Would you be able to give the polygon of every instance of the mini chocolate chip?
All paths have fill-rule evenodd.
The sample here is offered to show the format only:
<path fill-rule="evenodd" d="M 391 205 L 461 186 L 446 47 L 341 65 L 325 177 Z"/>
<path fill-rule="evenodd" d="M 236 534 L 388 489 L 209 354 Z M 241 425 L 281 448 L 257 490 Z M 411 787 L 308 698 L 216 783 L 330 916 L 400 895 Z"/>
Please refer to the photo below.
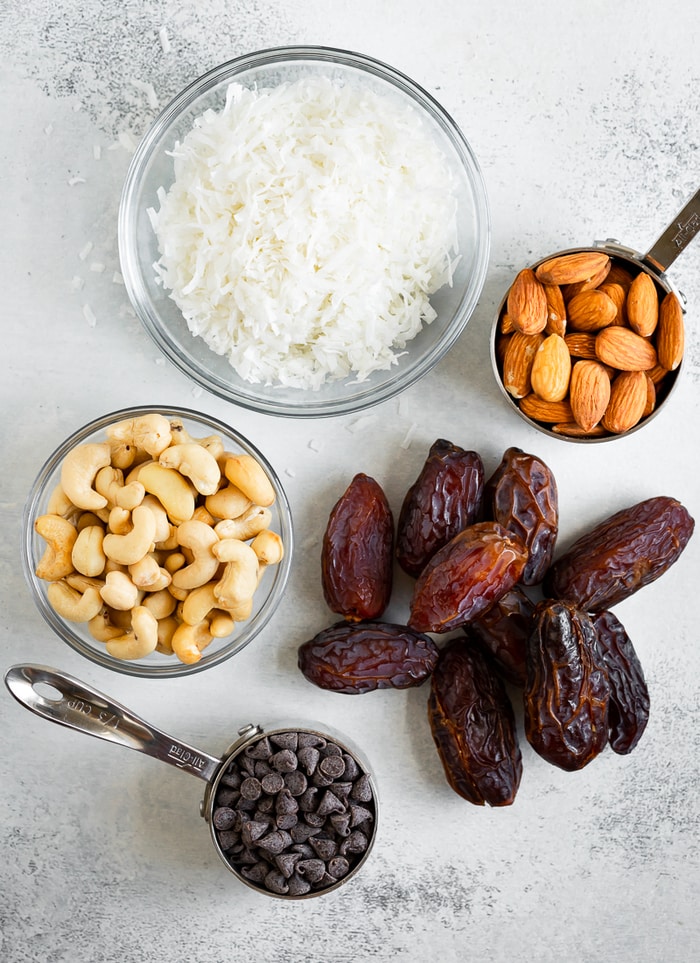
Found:
<path fill-rule="evenodd" d="M 285 781 L 283 777 L 279 772 L 274 771 L 262 777 L 261 783 L 263 791 L 268 794 L 276 794 L 284 787 Z"/>
<path fill-rule="evenodd" d="M 323 758 L 319 763 L 318 769 L 325 775 L 330 777 L 335 780 L 340 778 L 345 773 L 345 763 L 341 755 L 331 755 Z"/>
<path fill-rule="evenodd" d="M 298 762 L 302 770 L 310 777 L 315 771 L 320 758 L 320 754 L 317 748 L 313 746 L 306 746 L 300 748 L 297 753 Z"/>
<path fill-rule="evenodd" d="M 332 839 L 321 836 L 317 836 L 310 839 L 309 843 L 314 850 L 316 854 L 320 859 L 327 860 L 336 855 L 338 848 L 338 844 Z"/>
<path fill-rule="evenodd" d="M 258 800 L 262 793 L 262 787 L 260 781 L 254 777 L 248 777 L 242 781 L 240 790 L 242 798 L 249 800 Z"/>
<path fill-rule="evenodd" d="M 351 781 L 356 779 L 361 773 L 361 771 L 357 763 L 353 757 L 347 753 L 343 753 L 342 757 L 345 763 L 345 777 Z"/>
<path fill-rule="evenodd" d="M 362 774 L 355 782 L 350 794 L 352 798 L 361 802 L 369 802 L 372 798 L 372 791 L 370 779 L 367 774 Z"/>
<path fill-rule="evenodd" d="M 311 889 L 311 884 L 295 873 L 290 878 L 288 884 L 288 894 L 291 896 L 302 896 L 307 894 Z"/>
<path fill-rule="evenodd" d="M 345 811 L 345 805 L 329 788 L 324 794 L 316 810 L 317 815 L 324 816 L 334 812 L 341 812 Z"/>
<path fill-rule="evenodd" d="M 291 750 L 287 749 L 283 749 L 273 754 L 270 758 L 270 763 L 278 772 L 290 772 L 297 769 L 298 764 L 296 754 Z"/>
<path fill-rule="evenodd" d="M 303 772 L 299 770 L 295 770 L 291 772 L 285 773 L 283 778 L 284 784 L 289 792 L 296 797 L 300 796 L 306 791 L 308 784 L 307 779 Z"/>
<path fill-rule="evenodd" d="M 264 882 L 265 887 L 271 892 L 280 895 L 287 895 L 289 888 L 285 878 L 279 870 L 275 869 L 269 872 L 265 877 Z"/>
<path fill-rule="evenodd" d="M 289 731 L 285 732 L 275 733 L 270 735 L 270 741 L 278 747 L 282 749 L 288 749 L 294 752 L 296 752 L 298 745 L 298 733 L 294 731 Z"/>
<path fill-rule="evenodd" d="M 253 744 L 246 747 L 244 751 L 244 756 L 259 760 L 269 758 L 272 753 L 272 750 L 267 736 L 263 736 Z"/>
<path fill-rule="evenodd" d="M 308 859 L 306 860 L 300 860 L 297 864 L 296 869 L 296 873 L 306 879 L 312 884 L 321 880 L 325 872 L 325 863 L 320 859 Z"/>
<path fill-rule="evenodd" d="M 349 872 L 350 866 L 349 862 L 344 856 L 335 856 L 328 861 L 327 868 L 328 874 L 337 879 L 341 879 Z"/>
<path fill-rule="evenodd" d="M 215 809 L 212 815 L 212 822 L 215 828 L 219 830 L 228 830 L 235 826 L 237 819 L 236 812 L 228 807 L 222 806 Z"/>

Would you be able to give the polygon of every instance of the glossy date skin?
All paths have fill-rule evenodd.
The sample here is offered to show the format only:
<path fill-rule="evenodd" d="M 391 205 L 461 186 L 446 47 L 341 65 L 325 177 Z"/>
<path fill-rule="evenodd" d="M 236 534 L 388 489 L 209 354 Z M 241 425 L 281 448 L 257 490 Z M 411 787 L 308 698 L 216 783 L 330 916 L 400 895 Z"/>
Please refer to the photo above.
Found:
<path fill-rule="evenodd" d="M 642 667 L 631 640 L 619 619 L 611 611 L 603 611 L 594 617 L 593 622 L 597 635 L 599 647 L 608 676 L 610 691 L 608 718 L 609 745 L 618 754 L 627 754 L 635 748 L 644 732 L 649 718 L 650 698 Z"/>
<path fill-rule="evenodd" d="M 492 667 L 488 658 L 478 647 L 470 646 L 466 640 L 454 639 L 443 649 L 432 676 L 428 710 L 431 731 L 448 783 L 455 792 L 474 805 L 507 806 L 514 801 L 522 777 L 522 759 L 517 737 L 513 710 L 502 680 Z"/>
<path fill-rule="evenodd" d="M 523 541 L 528 549 L 529 557 L 521 578 L 522 584 L 530 586 L 540 583 L 552 562 L 559 525 L 558 502 L 558 491 L 555 479 L 549 467 L 540 459 L 515 447 L 511 447 L 504 454 L 501 462 L 486 484 L 484 500 L 487 515 Z"/>
<path fill-rule="evenodd" d="M 481 457 L 477 452 L 466 450 L 442 438 L 434 442 L 418 477 L 406 494 L 398 518 L 396 541 L 396 557 L 401 568 L 411 576 L 417 577 L 434 554 L 458 533 L 478 520 L 482 505 L 484 477 L 484 469 Z"/>
<path fill-rule="evenodd" d="M 528 641 L 534 628 L 535 603 L 516 585 L 489 608 L 482 616 L 465 627 L 465 632 L 476 636 L 491 654 L 499 670 L 507 681 L 517 686 L 524 687 L 527 676 L 526 662 Z"/>
<path fill-rule="evenodd" d="M 528 644 L 528 674 L 524 697 L 525 732 L 528 742 L 539 755 L 552 764 L 567 771 L 578 771 L 592 761 L 607 744 L 609 688 L 607 673 L 597 645 L 596 631 L 590 617 L 568 603 L 557 601 L 545 601 L 537 605 L 536 626 Z"/>
<path fill-rule="evenodd" d="M 359 472 L 332 509 L 322 542 L 322 588 L 326 603 L 332 611 L 353 622 L 380 618 L 387 606 L 391 595 L 394 539 L 394 526 L 392 513 L 383 489 L 374 478 Z"/>
<path fill-rule="evenodd" d="M 423 632 L 443 633 L 459 627 L 479 617 L 519 581 L 528 557 L 527 550 L 521 541 L 494 522 L 480 522 L 468 527 L 439 550 L 422 571 L 414 586 L 408 623 L 414 629 Z"/>
<path fill-rule="evenodd" d="M 306 679 L 323 689 L 348 694 L 358 694 L 381 689 L 403 689 L 422 685 L 430 675 L 438 660 L 439 650 L 431 638 L 401 625 L 385 622 L 366 622 L 353 624 L 341 621 L 319 633 L 298 649 L 298 665 Z"/>
<path fill-rule="evenodd" d="M 587 612 L 599 612 L 610 608 L 661 576 L 679 557 L 693 533 L 695 522 L 681 503 L 667 496 L 658 496 L 643 501 L 614 514 L 576 541 L 567 552 L 550 567 L 543 582 L 543 593 L 551 598 L 568 599 Z"/>

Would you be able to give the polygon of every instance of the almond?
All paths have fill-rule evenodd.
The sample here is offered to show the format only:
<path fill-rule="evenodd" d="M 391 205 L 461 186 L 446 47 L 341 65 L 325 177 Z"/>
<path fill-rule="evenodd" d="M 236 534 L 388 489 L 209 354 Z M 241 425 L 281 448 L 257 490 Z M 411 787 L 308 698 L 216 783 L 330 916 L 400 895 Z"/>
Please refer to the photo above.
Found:
<path fill-rule="evenodd" d="M 658 386 L 669 372 L 668 370 L 658 363 L 653 368 L 645 370 L 655 387 Z"/>
<path fill-rule="evenodd" d="M 603 366 L 595 361 L 583 359 L 575 363 L 571 372 L 570 395 L 570 402 L 574 420 L 585 432 L 589 431 L 600 422 L 608 406 L 611 392 L 610 380 Z"/>
<path fill-rule="evenodd" d="M 546 401 L 555 402 L 563 400 L 567 395 L 571 370 L 571 359 L 569 351 L 563 338 L 555 333 L 544 338 L 534 357 L 530 378 L 532 389 L 538 396 Z"/>
<path fill-rule="evenodd" d="M 679 301 L 675 294 L 669 292 L 660 303 L 659 318 L 656 340 L 659 365 L 670 371 L 678 367 L 682 359 L 684 351 L 684 324 L 683 311 Z"/>
<path fill-rule="evenodd" d="M 642 271 L 635 277 L 630 286 L 627 297 L 627 317 L 629 325 L 633 331 L 643 337 L 649 337 L 656 328 L 659 316 L 659 307 L 657 289 L 651 277 Z"/>
<path fill-rule="evenodd" d="M 617 309 L 617 314 L 611 324 L 624 325 L 627 323 L 627 313 L 626 308 L 627 288 L 618 282 L 613 282 L 607 281 L 600 285 L 599 290 L 608 295 L 615 304 Z"/>
<path fill-rule="evenodd" d="M 527 335 L 537 334 L 543 331 L 547 322 L 547 302 L 544 287 L 530 268 L 525 268 L 518 273 L 510 289 L 507 300 L 507 312 L 516 330 Z"/>
<path fill-rule="evenodd" d="M 565 342 L 572 357 L 595 359 L 597 358 L 595 347 L 596 339 L 596 334 L 587 332 L 570 332 L 565 335 Z"/>
<path fill-rule="evenodd" d="M 565 304 L 561 289 L 558 285 L 544 285 L 547 304 L 547 320 L 545 331 L 548 334 L 557 334 L 563 337 L 565 333 L 567 320 Z"/>
<path fill-rule="evenodd" d="M 575 422 L 568 422 L 566 423 L 560 423 L 553 425 L 552 430 L 553 432 L 571 437 L 578 437 L 582 438 L 595 437 L 600 437 L 608 434 L 601 424 L 596 425 L 587 431 Z"/>
<path fill-rule="evenodd" d="M 643 412 L 642 417 L 646 417 L 654 411 L 656 406 L 656 387 L 649 373 L 650 372 L 644 372 L 646 380 L 647 394 L 647 399 L 644 411 Z"/>
<path fill-rule="evenodd" d="M 633 279 L 632 273 L 622 264 L 617 260 L 612 262 L 610 271 L 606 279 L 606 283 L 613 283 L 620 284 L 626 292 L 627 291 Z"/>
<path fill-rule="evenodd" d="M 515 327 L 510 316 L 506 311 L 501 315 L 500 328 L 501 333 L 506 334 L 514 333 Z"/>
<path fill-rule="evenodd" d="M 610 400 L 602 420 L 603 426 L 612 433 L 618 434 L 628 431 L 638 423 L 642 417 L 647 403 L 647 378 L 644 372 L 639 370 L 622 371 L 614 380 L 611 387 Z"/>
<path fill-rule="evenodd" d="M 535 393 L 531 393 L 519 400 L 519 408 L 527 417 L 533 420 L 551 424 L 558 422 L 567 422 L 573 420 L 573 416 L 569 402 L 565 400 L 554 402 L 542 400 Z"/>
<path fill-rule="evenodd" d="M 573 297 L 582 292 L 597 288 L 600 285 L 605 281 L 609 273 L 611 265 L 610 260 L 602 266 L 602 268 L 589 278 L 575 283 L 567 284 L 562 287 L 562 293 L 565 301 L 568 303 Z"/>
<path fill-rule="evenodd" d="M 506 390 L 515 398 L 522 398 L 530 392 L 531 388 L 530 374 L 535 355 L 544 338 L 542 334 L 527 335 L 517 331 L 511 337 L 505 350 L 503 365 L 503 383 Z"/>
<path fill-rule="evenodd" d="M 653 344 L 626 327 L 616 326 L 609 326 L 599 332 L 596 338 L 596 354 L 600 360 L 614 368 L 625 371 L 640 371 L 652 369 L 657 364 L 657 354 Z"/>
<path fill-rule="evenodd" d="M 599 290 L 592 290 L 582 292 L 574 297 L 568 304 L 568 316 L 570 328 L 579 331 L 596 331 L 606 327 L 613 322 L 617 314 L 617 308 L 615 302 L 605 293 Z"/>
<path fill-rule="evenodd" d="M 593 277 L 605 267 L 610 261 L 608 255 L 602 252 L 590 251 L 583 251 L 551 258 L 541 263 L 536 270 L 536 276 L 544 284 L 553 284 L 562 285 L 586 281 Z"/>

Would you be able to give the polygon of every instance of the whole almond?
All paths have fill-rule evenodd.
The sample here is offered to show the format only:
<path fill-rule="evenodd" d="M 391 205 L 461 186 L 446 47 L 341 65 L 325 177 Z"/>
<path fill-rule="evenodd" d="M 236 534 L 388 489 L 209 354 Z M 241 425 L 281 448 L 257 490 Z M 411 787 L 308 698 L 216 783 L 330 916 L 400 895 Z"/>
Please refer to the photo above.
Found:
<path fill-rule="evenodd" d="M 503 383 L 506 390 L 515 398 L 522 398 L 531 391 L 531 384 L 530 375 L 535 355 L 544 338 L 543 334 L 526 335 L 517 330 L 510 338 L 505 350 L 503 365 Z"/>
<path fill-rule="evenodd" d="M 507 300 L 507 312 L 516 330 L 527 335 L 532 335 L 544 331 L 547 321 L 547 302 L 544 287 L 529 267 L 520 271 L 516 276 L 510 289 Z"/>
<path fill-rule="evenodd" d="M 542 262 L 536 269 L 537 278 L 544 284 L 554 284 L 561 285 L 587 281 L 601 271 L 610 260 L 606 253 L 593 251 L 584 251 L 554 257 Z"/>
<path fill-rule="evenodd" d="M 679 365 L 682 359 L 684 351 L 684 321 L 682 308 L 678 299 L 673 292 L 669 292 L 661 302 L 659 313 L 659 320 L 656 341 L 659 364 L 669 371 L 675 370 Z"/>
<path fill-rule="evenodd" d="M 572 367 L 570 386 L 570 403 L 574 420 L 583 430 L 587 432 L 600 422 L 609 404 L 611 389 L 610 379 L 602 365 L 595 361 L 584 359 L 576 362 Z"/>
<path fill-rule="evenodd" d="M 558 285 L 544 285 L 545 293 L 547 304 L 547 320 L 545 331 L 548 334 L 557 334 L 563 337 L 565 333 L 567 320 L 566 313 L 566 308 L 561 289 Z"/>
<path fill-rule="evenodd" d="M 567 422 L 574 419 L 569 401 L 565 400 L 554 402 L 544 400 L 535 394 L 531 393 L 519 400 L 519 408 L 527 417 L 533 420 L 551 424 L 558 422 Z"/>
<path fill-rule="evenodd" d="M 599 290 L 605 293 L 615 303 L 617 310 L 616 318 L 610 323 L 618 325 L 623 325 L 627 323 L 627 313 L 626 308 L 627 288 L 618 282 L 607 281 L 600 285 Z"/>
<path fill-rule="evenodd" d="M 656 328 L 659 316 L 659 306 L 657 290 L 652 278 L 642 270 L 634 279 L 630 285 L 627 297 L 627 317 L 629 325 L 633 331 L 643 337 L 651 336 Z"/>
<path fill-rule="evenodd" d="M 572 357 L 595 359 L 597 358 L 595 347 L 596 339 L 596 334 L 588 332 L 570 332 L 565 335 L 565 342 Z"/>
<path fill-rule="evenodd" d="M 532 389 L 538 396 L 546 401 L 555 402 L 563 400 L 567 395 L 571 370 L 571 359 L 569 351 L 563 338 L 555 333 L 544 338 L 536 352 L 530 375 Z"/>
<path fill-rule="evenodd" d="M 608 433 L 600 423 L 588 430 L 584 429 L 574 421 L 570 422 L 554 424 L 551 430 L 555 433 L 571 437 L 585 438 L 592 437 L 602 437 Z"/>
<path fill-rule="evenodd" d="M 568 319 L 570 328 L 577 331 L 597 331 L 610 325 L 614 320 L 617 314 L 617 308 L 615 303 L 606 293 L 599 290 L 589 290 L 576 295 L 568 304 Z"/>
<path fill-rule="evenodd" d="M 617 260 L 612 262 L 610 270 L 606 278 L 606 283 L 614 283 L 619 284 L 627 291 L 633 279 L 633 275 L 630 270 Z"/>
<path fill-rule="evenodd" d="M 611 263 L 609 259 L 600 270 L 586 280 L 564 285 L 562 288 L 562 292 L 564 299 L 567 303 L 575 296 L 580 293 L 599 287 L 606 279 L 609 274 Z"/>
<path fill-rule="evenodd" d="M 500 324 L 500 329 L 501 333 L 505 334 L 509 334 L 515 332 L 515 327 L 510 316 L 507 312 L 504 312 L 501 317 Z"/>
<path fill-rule="evenodd" d="M 622 371 L 614 380 L 611 387 L 610 400 L 602 420 L 603 426 L 612 433 L 618 434 L 628 431 L 638 423 L 644 414 L 647 402 L 647 377 L 643 371 Z"/>
<path fill-rule="evenodd" d="M 643 412 L 642 417 L 646 417 L 654 411 L 656 406 L 656 387 L 649 373 L 650 372 L 644 372 L 646 380 L 647 394 L 647 401 Z"/>
<path fill-rule="evenodd" d="M 640 371 L 652 369 L 657 364 L 657 354 L 653 344 L 628 328 L 620 326 L 610 326 L 600 331 L 596 337 L 596 354 L 601 361 L 619 370 L 626 371 Z"/>

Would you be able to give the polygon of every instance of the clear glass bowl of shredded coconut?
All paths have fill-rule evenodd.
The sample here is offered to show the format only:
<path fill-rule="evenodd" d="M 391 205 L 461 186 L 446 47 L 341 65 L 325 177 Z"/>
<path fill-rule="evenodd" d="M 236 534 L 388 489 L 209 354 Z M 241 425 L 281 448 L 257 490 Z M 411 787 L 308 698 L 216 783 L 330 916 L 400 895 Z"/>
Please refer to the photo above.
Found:
<path fill-rule="evenodd" d="M 408 77 L 373 59 L 349 52 L 319 47 L 286 47 L 257 52 L 218 66 L 186 88 L 159 115 L 137 149 L 124 185 L 119 218 L 120 260 L 129 297 L 147 332 L 174 366 L 215 395 L 254 410 L 277 415 L 317 417 L 355 412 L 390 398 L 429 372 L 461 335 L 480 297 L 488 262 L 490 231 L 488 204 L 479 165 L 462 133 L 442 107 Z"/>

